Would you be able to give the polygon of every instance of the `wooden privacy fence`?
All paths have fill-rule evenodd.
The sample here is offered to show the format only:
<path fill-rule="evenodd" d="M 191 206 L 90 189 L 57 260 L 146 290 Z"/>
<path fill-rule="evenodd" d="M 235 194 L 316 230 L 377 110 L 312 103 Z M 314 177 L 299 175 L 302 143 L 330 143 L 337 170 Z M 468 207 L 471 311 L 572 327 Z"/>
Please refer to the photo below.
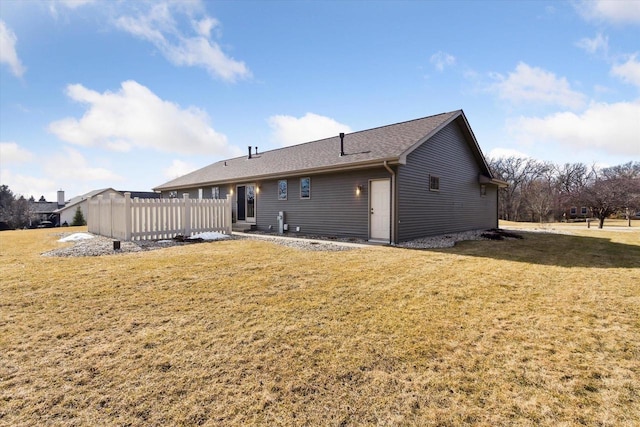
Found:
<path fill-rule="evenodd" d="M 91 198 L 89 202 L 87 223 L 89 232 L 123 241 L 141 240 L 169 239 L 180 235 L 189 237 L 196 233 L 205 232 L 219 232 L 225 234 L 231 234 L 232 224 L 232 212 L 230 195 L 225 199 L 190 199 L 187 193 L 180 199 L 131 199 L 131 193 L 125 192 L 123 198 L 112 194 L 110 198 L 105 198 L 101 195 Z"/>

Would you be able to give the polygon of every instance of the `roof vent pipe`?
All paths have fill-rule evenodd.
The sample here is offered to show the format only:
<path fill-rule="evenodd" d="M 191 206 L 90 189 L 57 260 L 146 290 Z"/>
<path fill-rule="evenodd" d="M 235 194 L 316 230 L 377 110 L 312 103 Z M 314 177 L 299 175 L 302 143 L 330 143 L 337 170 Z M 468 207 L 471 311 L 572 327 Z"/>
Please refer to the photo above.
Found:
<path fill-rule="evenodd" d="M 258 155 L 258 146 L 256 146 L 255 149 L 255 155 Z"/>
<path fill-rule="evenodd" d="M 344 152 L 344 138 L 345 134 L 341 132 L 339 135 L 340 137 L 340 155 L 341 157 L 345 155 Z"/>
<path fill-rule="evenodd" d="M 251 159 L 252 157 L 252 146 L 248 146 L 248 159 Z"/>

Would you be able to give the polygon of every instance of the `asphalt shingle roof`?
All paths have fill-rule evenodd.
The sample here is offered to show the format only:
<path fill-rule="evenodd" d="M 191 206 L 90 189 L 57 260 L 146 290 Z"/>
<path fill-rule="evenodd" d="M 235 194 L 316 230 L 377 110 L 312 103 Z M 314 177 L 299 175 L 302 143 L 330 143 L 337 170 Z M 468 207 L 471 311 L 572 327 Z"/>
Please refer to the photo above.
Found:
<path fill-rule="evenodd" d="M 255 154 L 249 160 L 248 155 L 217 162 L 158 186 L 154 190 L 168 190 L 198 186 L 204 184 L 222 183 L 255 178 L 291 175 L 326 169 L 355 167 L 361 164 L 397 160 L 405 153 L 450 122 L 463 114 L 461 110 L 449 112 L 400 123 L 347 134 L 344 138 L 344 156 L 340 156 L 340 137 L 338 136 Z"/>

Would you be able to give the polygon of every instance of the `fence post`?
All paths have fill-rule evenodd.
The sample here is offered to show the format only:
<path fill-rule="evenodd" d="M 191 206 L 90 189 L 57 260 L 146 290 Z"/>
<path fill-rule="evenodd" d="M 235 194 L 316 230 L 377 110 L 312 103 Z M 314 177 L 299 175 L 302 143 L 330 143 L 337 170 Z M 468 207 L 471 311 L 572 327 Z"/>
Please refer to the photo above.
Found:
<path fill-rule="evenodd" d="M 187 238 L 191 236 L 191 202 L 189 198 L 189 194 L 184 192 L 183 197 L 184 210 L 183 223 L 184 237 Z"/>
<path fill-rule="evenodd" d="M 102 228 L 102 203 L 103 195 L 98 195 L 97 198 L 97 212 L 98 212 L 96 220 L 97 226 L 96 230 L 97 230 L 96 234 L 103 235 Z"/>
<path fill-rule="evenodd" d="M 226 234 L 231 235 L 232 233 L 232 196 L 231 194 L 227 194 L 224 212 L 224 215 L 223 215 L 225 223 L 226 230 Z"/>
<path fill-rule="evenodd" d="M 124 209 L 125 221 L 124 240 L 129 242 L 132 238 L 132 217 L 133 213 L 131 207 L 131 192 L 124 192 Z"/>
<path fill-rule="evenodd" d="M 109 202 L 110 213 L 109 216 L 110 221 L 109 222 L 109 237 L 113 238 L 114 236 L 114 218 L 115 214 L 114 209 L 114 203 L 116 195 L 115 193 L 110 193 Z"/>

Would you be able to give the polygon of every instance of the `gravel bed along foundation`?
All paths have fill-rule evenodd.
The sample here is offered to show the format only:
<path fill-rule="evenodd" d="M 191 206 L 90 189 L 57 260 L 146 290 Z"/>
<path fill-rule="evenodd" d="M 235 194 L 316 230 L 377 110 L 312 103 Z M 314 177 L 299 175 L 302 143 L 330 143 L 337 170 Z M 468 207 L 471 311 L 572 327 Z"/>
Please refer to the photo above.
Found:
<path fill-rule="evenodd" d="M 75 241 L 73 245 L 56 249 L 43 253 L 42 256 L 53 257 L 76 257 L 114 255 L 160 249 L 173 246 L 194 244 L 212 241 L 180 239 L 182 238 L 162 240 L 146 240 L 130 242 L 120 242 L 120 249 L 114 250 L 113 239 L 95 235 L 93 238 Z M 357 245 L 348 245 L 353 243 L 360 244 L 367 244 L 364 240 L 351 238 L 347 239 L 330 238 L 325 236 L 299 236 L 295 239 L 286 239 L 275 236 L 255 233 L 247 233 L 242 235 L 235 234 L 224 240 L 259 239 L 269 236 L 271 242 L 284 246 L 306 251 L 341 251 L 357 249 Z M 477 230 L 458 233 L 453 233 L 416 239 L 400 243 L 396 246 L 402 248 L 420 249 L 443 248 L 453 247 L 456 242 L 470 240 L 488 240 L 481 235 L 487 230 Z M 61 233 L 60 237 L 68 236 L 72 233 Z"/>

